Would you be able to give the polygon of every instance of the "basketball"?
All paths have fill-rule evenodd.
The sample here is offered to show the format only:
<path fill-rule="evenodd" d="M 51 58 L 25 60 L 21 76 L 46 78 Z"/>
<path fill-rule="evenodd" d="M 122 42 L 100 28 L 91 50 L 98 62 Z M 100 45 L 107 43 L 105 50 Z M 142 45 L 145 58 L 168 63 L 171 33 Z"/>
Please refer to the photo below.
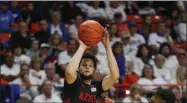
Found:
<path fill-rule="evenodd" d="M 95 45 L 99 42 L 101 41 L 103 34 L 104 31 L 101 25 L 101 24 L 96 21 L 92 20 L 86 20 L 88 21 L 84 21 L 80 26 L 78 30 L 78 35 L 79 39 L 83 42 L 88 46 L 90 47 Z"/>

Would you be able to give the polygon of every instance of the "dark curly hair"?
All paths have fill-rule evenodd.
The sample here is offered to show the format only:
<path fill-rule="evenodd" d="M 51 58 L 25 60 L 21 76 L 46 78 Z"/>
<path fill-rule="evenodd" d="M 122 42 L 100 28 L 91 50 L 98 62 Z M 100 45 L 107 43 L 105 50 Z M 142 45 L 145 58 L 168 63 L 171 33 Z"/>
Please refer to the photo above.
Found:
<path fill-rule="evenodd" d="M 97 68 L 97 64 L 98 60 L 95 56 L 89 53 L 85 53 L 82 57 L 81 61 L 84 59 L 91 59 L 92 60 L 94 64 L 94 68 L 96 69 Z M 81 62 L 80 61 L 80 63 L 81 63 Z M 80 67 L 80 64 L 79 65 Z"/>
<path fill-rule="evenodd" d="M 163 100 L 167 103 L 176 103 L 176 98 L 174 94 L 168 89 L 161 89 L 157 90 L 155 94 L 152 96 L 157 97 Z"/>

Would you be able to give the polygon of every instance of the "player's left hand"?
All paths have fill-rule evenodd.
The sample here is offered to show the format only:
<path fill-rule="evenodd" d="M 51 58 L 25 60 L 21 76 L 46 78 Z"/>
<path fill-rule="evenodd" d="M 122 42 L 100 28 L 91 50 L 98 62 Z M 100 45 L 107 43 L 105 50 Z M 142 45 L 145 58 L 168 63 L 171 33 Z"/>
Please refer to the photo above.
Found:
<path fill-rule="evenodd" d="M 111 47 L 110 46 L 110 40 L 109 33 L 106 27 L 104 28 L 103 26 L 104 31 L 102 39 L 102 42 L 105 48 Z"/>

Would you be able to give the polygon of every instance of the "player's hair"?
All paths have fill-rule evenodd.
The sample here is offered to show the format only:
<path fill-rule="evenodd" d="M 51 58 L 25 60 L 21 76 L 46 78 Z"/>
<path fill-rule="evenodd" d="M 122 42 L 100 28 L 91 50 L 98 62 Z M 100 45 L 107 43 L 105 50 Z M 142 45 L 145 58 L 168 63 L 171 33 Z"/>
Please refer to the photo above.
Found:
<path fill-rule="evenodd" d="M 173 95 L 173 91 L 172 93 L 169 89 L 161 89 L 157 90 L 155 94 L 152 96 L 157 97 L 163 100 L 167 103 L 176 103 L 176 98 L 174 94 Z"/>
<path fill-rule="evenodd" d="M 95 56 L 89 53 L 85 53 L 82 57 L 82 59 L 91 59 L 92 60 L 94 64 L 94 68 L 96 69 L 97 68 L 97 64 L 98 60 Z M 82 61 L 82 60 L 81 59 L 81 61 Z"/>

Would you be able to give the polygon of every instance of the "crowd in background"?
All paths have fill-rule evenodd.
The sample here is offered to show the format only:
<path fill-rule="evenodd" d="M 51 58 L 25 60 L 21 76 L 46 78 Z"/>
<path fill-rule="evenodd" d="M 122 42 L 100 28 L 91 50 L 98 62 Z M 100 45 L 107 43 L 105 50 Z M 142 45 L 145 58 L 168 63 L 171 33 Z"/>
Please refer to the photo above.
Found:
<path fill-rule="evenodd" d="M 186 48 L 180 48 L 173 45 L 178 44 L 185 44 L 187 41 L 186 37 L 187 9 L 187 2 L 183 1 L 110 1 L 107 0 L 103 1 L 80 1 L 82 2 L 74 1 L 39 1 L 35 2 L 21 1 L 4 1 L 0 2 L 0 35 L 3 33 L 10 33 L 10 39 L 5 41 L 1 40 L 0 47 L 0 63 L 1 67 L 0 74 L 0 83 L 13 85 L 14 84 L 19 84 L 18 90 L 19 98 L 15 97 L 17 101 L 33 100 L 35 103 L 44 100 L 49 102 L 53 100 L 57 102 L 61 102 L 63 97 L 64 73 L 71 58 L 77 50 L 79 46 L 78 40 L 78 27 L 84 20 L 91 19 L 98 21 L 104 26 L 107 27 L 110 34 L 111 47 L 119 67 L 120 77 L 116 84 L 120 84 L 129 85 L 124 88 L 120 89 L 119 97 L 124 103 L 128 103 L 134 101 L 139 101 L 148 103 L 149 99 L 158 88 L 168 88 L 173 92 L 180 103 L 186 103 L 185 101 L 187 96 L 186 92 L 187 72 L 187 57 Z M 98 60 L 97 69 L 93 77 L 94 80 L 102 80 L 109 72 L 106 54 L 102 43 L 99 43 L 86 51 L 96 56 Z M 115 98 L 117 92 L 115 86 L 108 91 L 109 98 Z M 141 17 L 143 21 L 140 23 L 135 20 L 136 16 Z M 153 22 L 153 16 L 157 19 L 163 18 L 162 20 L 156 23 Z M 129 21 L 129 15 L 136 15 L 134 19 Z M 1 97 L 0 101 L 5 101 L 6 95 Z M 48 94 L 52 94 L 52 97 L 46 99 Z M 23 84 L 32 84 L 32 86 L 23 86 Z M 174 86 L 170 86 L 173 84 L 179 84 Z"/>

